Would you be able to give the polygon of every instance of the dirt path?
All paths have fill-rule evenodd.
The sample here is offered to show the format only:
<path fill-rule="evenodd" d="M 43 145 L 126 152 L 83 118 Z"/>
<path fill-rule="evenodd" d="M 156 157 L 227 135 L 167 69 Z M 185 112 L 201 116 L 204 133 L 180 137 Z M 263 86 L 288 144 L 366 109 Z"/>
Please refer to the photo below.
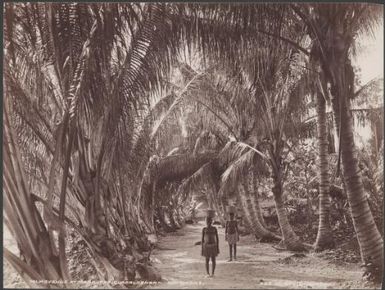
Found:
<path fill-rule="evenodd" d="M 200 256 L 201 245 L 194 246 L 195 242 L 201 240 L 201 231 L 204 223 L 194 225 L 187 225 L 182 229 L 159 240 L 159 249 L 154 251 L 151 257 L 153 263 L 161 272 L 164 282 L 147 288 L 176 289 L 188 289 L 192 288 L 205 289 L 229 289 L 233 288 L 244 289 L 272 289 L 276 288 L 287 289 L 311 288 L 320 289 L 324 288 L 339 289 L 364 289 L 374 289 L 375 287 L 364 284 L 361 280 L 361 270 L 357 264 L 345 264 L 338 267 L 313 253 L 308 254 L 305 258 L 288 258 L 293 254 L 289 252 L 279 252 L 273 249 L 270 244 L 263 244 L 255 242 L 251 236 L 242 237 L 237 247 L 237 262 L 228 262 L 228 246 L 224 239 L 224 228 L 218 227 L 220 242 L 220 253 L 217 259 L 217 266 L 214 278 L 205 278 L 204 258 Z M 5 288 L 23 288 L 28 287 L 21 278 L 5 260 L 3 264 L 4 270 L 3 275 Z M 17 248 L 7 231 L 4 231 L 4 241 L 7 246 L 16 253 Z"/>
<path fill-rule="evenodd" d="M 313 288 L 329 288 L 333 289 L 350 288 L 363 289 L 365 286 L 361 280 L 361 270 L 357 264 L 334 265 L 312 253 L 303 258 L 287 258 L 294 253 L 288 252 L 279 252 L 272 248 L 270 244 L 256 243 L 251 236 L 242 237 L 237 247 L 237 262 L 228 262 L 228 246 L 224 239 L 224 229 L 219 226 L 220 253 L 217 259 L 217 265 L 214 278 L 205 278 L 204 258 L 200 256 L 201 245 L 194 246 L 194 242 L 200 241 L 203 222 L 195 225 L 187 225 L 177 232 L 162 238 L 159 243 L 159 249 L 155 250 L 152 256 L 154 266 L 160 269 L 164 282 L 147 288 L 178 289 L 189 288 L 210 289 L 214 288 L 267 289 L 280 288 L 284 289 Z"/>

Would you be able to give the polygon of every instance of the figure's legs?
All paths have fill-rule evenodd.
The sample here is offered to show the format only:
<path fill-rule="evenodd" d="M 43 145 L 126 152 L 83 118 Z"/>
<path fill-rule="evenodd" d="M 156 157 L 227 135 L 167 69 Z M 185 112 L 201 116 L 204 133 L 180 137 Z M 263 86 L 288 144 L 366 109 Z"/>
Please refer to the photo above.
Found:
<path fill-rule="evenodd" d="M 230 256 L 230 262 L 232 259 L 232 246 L 233 245 L 229 244 Z"/>
<path fill-rule="evenodd" d="M 234 260 L 236 260 L 236 244 L 232 245 L 234 246 Z"/>
<path fill-rule="evenodd" d="M 214 276 L 215 269 L 216 265 L 216 257 L 214 256 L 211 257 L 212 261 L 212 276 Z"/>
<path fill-rule="evenodd" d="M 206 270 L 208 276 L 209 274 L 209 263 L 210 257 L 206 256 Z"/>

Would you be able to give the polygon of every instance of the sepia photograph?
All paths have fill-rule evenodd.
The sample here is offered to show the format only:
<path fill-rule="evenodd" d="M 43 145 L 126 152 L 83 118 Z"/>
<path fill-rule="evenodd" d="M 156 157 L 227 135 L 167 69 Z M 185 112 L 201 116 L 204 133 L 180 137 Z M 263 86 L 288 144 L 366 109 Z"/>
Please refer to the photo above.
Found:
<path fill-rule="evenodd" d="M 384 262 L 384 9 L 382 4 L 358 2 L 90 2 L 27 2 L 7 1 L 3 6 L 3 277 L 3 288 L 48 289 L 382 289 Z"/>

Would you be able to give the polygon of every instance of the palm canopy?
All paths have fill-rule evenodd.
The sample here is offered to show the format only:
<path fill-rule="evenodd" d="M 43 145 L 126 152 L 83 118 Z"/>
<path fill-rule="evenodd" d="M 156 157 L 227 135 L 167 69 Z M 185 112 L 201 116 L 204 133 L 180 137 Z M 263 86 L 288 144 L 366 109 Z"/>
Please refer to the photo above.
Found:
<path fill-rule="evenodd" d="M 150 229 L 142 227 L 142 220 L 148 224 L 148 212 L 153 206 L 154 181 L 180 181 L 193 173 L 221 172 L 223 184 L 237 179 L 248 166 L 263 174 L 267 169 L 262 165 L 268 158 L 272 169 L 278 172 L 285 139 L 295 132 L 300 120 L 295 102 L 301 100 L 312 79 L 303 72 L 308 58 L 326 61 L 329 44 L 338 42 L 330 29 L 344 22 L 342 34 L 348 38 L 344 49 L 348 49 L 357 32 L 371 27 L 367 16 L 379 13 L 369 5 L 324 6 L 316 4 L 242 4 L 112 3 L 90 4 L 6 3 L 5 9 L 5 102 L 9 111 L 9 127 L 15 130 L 22 157 L 26 164 L 34 160 L 42 176 L 35 177 L 36 168 L 27 164 L 28 178 L 44 187 L 46 194 L 44 219 L 49 220 L 58 214 L 62 224 L 68 211 L 76 219 L 73 225 L 93 248 L 109 275 L 115 275 L 114 268 L 134 274 L 121 259 L 106 261 L 106 251 L 117 252 L 106 237 L 132 247 L 126 241 L 129 235 L 147 250 L 149 246 L 144 233 Z M 186 152 L 192 152 L 195 159 L 191 160 L 173 149 L 163 147 L 169 134 L 179 124 L 183 124 L 188 144 Z M 180 62 L 183 54 L 193 55 L 195 50 L 201 53 L 203 71 L 197 71 Z M 62 278 L 67 278 L 63 235 L 59 235 L 59 266 L 54 266 Z M 152 172 L 154 165 L 164 168 L 169 164 L 180 164 L 171 170 L 164 170 L 153 180 Z M 177 66 L 182 72 L 184 81 L 175 83 L 171 76 Z M 22 187 L 7 191 L 9 197 Z M 54 229 L 47 227 L 52 240 Z M 5 215 L 11 219 L 9 207 Z M 213 146 L 216 153 L 207 153 Z M 231 137 L 239 143 L 228 142 Z M 29 143 L 37 146 L 22 146 Z M 32 108 L 32 114 L 25 108 Z"/>
<path fill-rule="evenodd" d="M 6 61 L 6 94 L 11 100 L 12 108 L 16 113 L 14 122 L 23 143 L 33 139 L 38 143 L 40 152 L 28 152 L 32 155 L 40 156 L 41 171 L 47 171 L 50 167 L 42 160 L 48 156 L 54 160 L 46 177 L 48 199 L 53 200 L 58 193 L 53 180 L 56 172 L 69 173 L 70 185 L 75 197 L 84 207 L 93 192 L 84 184 L 95 176 L 108 181 L 124 172 L 127 176 L 119 184 L 138 184 L 149 156 L 147 148 L 156 129 L 152 129 L 153 124 L 159 125 L 158 120 L 152 120 L 152 114 L 156 114 L 175 103 L 175 96 L 172 92 L 150 110 L 149 105 L 153 98 L 160 99 L 159 94 L 169 91 L 164 82 L 182 42 L 190 48 L 197 44 L 203 53 L 224 59 L 241 54 L 232 50 L 240 40 L 244 50 L 260 38 L 239 37 L 240 26 L 231 23 L 223 26 L 218 14 L 213 14 L 203 6 L 198 5 L 182 9 L 180 5 L 150 4 L 64 4 L 21 3 L 5 5 L 6 25 L 5 29 Z M 237 138 L 245 137 L 254 125 L 241 124 L 249 121 L 243 111 L 248 107 L 239 95 L 217 97 L 212 104 L 200 103 L 213 113 L 221 111 L 223 122 L 229 131 Z M 232 125 L 224 119 L 229 116 L 223 102 L 234 105 L 233 118 L 236 122 Z M 31 116 L 24 110 L 28 104 L 32 104 L 36 114 Z M 222 35 L 229 32 L 233 36 L 230 43 Z M 61 193 L 65 192 L 67 178 L 63 178 Z M 76 153 L 75 157 L 71 158 L 71 146 Z M 137 167 L 143 168 L 137 175 L 134 171 Z M 233 132 L 239 126 L 243 132 Z M 61 142 L 53 142 L 62 135 Z M 63 209 L 64 199 L 60 202 Z M 119 164 L 120 169 L 112 165 Z M 205 86 L 212 86 L 209 81 Z"/>

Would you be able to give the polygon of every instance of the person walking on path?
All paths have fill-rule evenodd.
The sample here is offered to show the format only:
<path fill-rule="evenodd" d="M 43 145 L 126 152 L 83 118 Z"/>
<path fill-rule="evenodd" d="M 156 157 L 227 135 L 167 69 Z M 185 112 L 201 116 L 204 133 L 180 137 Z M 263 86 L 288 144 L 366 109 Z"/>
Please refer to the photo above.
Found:
<path fill-rule="evenodd" d="M 229 245 L 230 255 L 230 259 L 227 261 L 232 261 L 233 253 L 233 248 L 234 250 L 234 260 L 236 260 L 236 245 L 239 240 L 238 222 L 234 219 L 234 213 L 232 212 L 228 215 L 230 215 L 230 220 L 226 221 L 225 232 L 225 239 L 228 243 Z"/>
<path fill-rule="evenodd" d="M 211 225 L 213 221 L 212 217 L 207 217 L 206 219 L 207 227 L 204 227 L 202 231 L 202 250 L 201 255 L 205 257 L 206 259 L 206 270 L 208 277 L 209 277 L 213 277 L 214 275 L 216 264 L 216 257 L 219 253 L 219 240 L 218 235 L 217 228 Z M 211 276 L 210 276 L 209 269 L 209 263 L 211 257 L 212 265 L 212 272 Z"/>

